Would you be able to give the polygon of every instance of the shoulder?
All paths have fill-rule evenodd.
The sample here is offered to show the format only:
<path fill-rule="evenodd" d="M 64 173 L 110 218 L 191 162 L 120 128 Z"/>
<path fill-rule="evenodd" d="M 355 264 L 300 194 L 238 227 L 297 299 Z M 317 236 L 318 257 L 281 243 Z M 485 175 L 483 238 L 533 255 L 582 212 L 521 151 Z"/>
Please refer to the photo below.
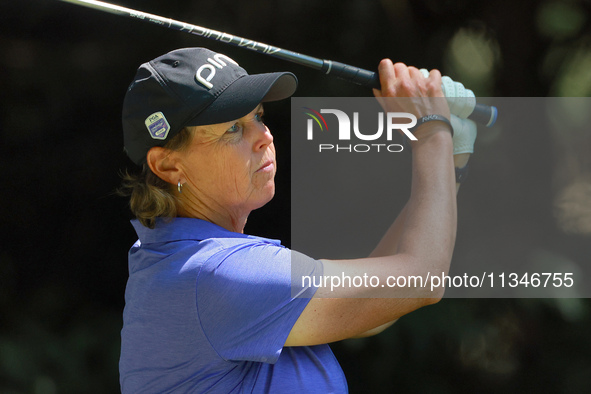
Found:
<path fill-rule="evenodd" d="M 237 294 L 244 292 L 251 292 L 258 293 L 258 287 L 289 289 L 288 294 L 294 289 L 295 283 L 293 278 L 300 275 L 317 275 L 322 274 L 322 263 L 303 254 L 291 250 L 281 245 L 258 238 L 238 240 L 234 239 L 217 239 L 213 240 L 218 246 L 215 253 L 211 254 L 201 267 L 198 279 L 198 295 L 209 295 L 230 290 Z"/>
<path fill-rule="evenodd" d="M 289 249 L 279 244 L 267 242 L 261 239 L 251 238 L 216 238 L 204 241 L 216 245 L 214 254 L 213 252 L 202 266 L 202 275 L 207 275 L 212 274 L 219 280 L 245 276 L 255 276 L 268 271 L 279 271 L 289 268 L 291 260 L 291 254 Z"/>

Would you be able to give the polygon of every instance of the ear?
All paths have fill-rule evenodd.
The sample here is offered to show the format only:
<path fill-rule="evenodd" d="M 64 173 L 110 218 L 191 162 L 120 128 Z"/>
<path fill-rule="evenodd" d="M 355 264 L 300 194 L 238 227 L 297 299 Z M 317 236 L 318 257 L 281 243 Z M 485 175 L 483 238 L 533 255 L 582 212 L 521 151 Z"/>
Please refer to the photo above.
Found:
<path fill-rule="evenodd" d="M 147 163 L 153 173 L 161 179 L 168 183 L 175 185 L 181 180 L 182 171 L 178 165 L 178 159 L 177 161 L 173 151 L 162 147 L 152 147 L 147 154 Z"/>

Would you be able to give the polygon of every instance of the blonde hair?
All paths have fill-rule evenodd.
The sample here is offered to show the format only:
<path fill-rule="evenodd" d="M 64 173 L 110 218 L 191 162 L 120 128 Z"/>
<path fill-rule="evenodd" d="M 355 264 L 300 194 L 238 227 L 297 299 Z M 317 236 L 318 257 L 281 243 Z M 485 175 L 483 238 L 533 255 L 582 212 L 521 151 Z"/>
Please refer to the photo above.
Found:
<path fill-rule="evenodd" d="M 177 216 L 177 209 L 179 202 L 178 198 L 174 192 L 173 186 L 160 178 L 152 172 L 148 164 L 144 163 L 140 174 L 131 174 L 126 170 L 122 175 L 122 185 L 117 191 L 120 196 L 130 197 L 129 205 L 132 212 L 142 225 L 149 228 L 154 229 L 157 218 L 173 218 Z M 180 151 L 188 147 L 192 140 L 193 134 L 190 128 L 183 128 L 180 132 L 169 141 L 164 147 L 171 150 Z"/>

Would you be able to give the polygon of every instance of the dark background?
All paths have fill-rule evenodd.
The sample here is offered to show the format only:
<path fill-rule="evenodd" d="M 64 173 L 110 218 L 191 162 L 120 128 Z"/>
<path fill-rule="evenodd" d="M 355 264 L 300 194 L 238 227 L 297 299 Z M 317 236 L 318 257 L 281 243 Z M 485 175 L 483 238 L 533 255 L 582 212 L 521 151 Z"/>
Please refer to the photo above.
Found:
<path fill-rule="evenodd" d="M 0 152 L 2 175 L 0 202 L 0 393 L 109 393 L 118 391 L 119 334 L 127 270 L 126 253 L 135 238 L 125 200 L 114 195 L 122 169 L 134 168 L 122 151 L 120 112 L 124 93 L 138 65 L 175 48 L 202 45 L 229 55 L 251 72 L 290 70 L 301 79 L 297 96 L 370 96 L 369 90 L 323 76 L 318 72 L 184 33 L 51 0 L 1 1 L 0 6 Z M 437 68 L 474 90 L 477 95 L 503 97 L 588 96 L 591 90 L 591 4 L 587 1 L 362 0 L 292 1 L 161 1 L 119 0 L 118 4 L 246 37 L 302 53 L 373 69 L 383 56 L 425 68 Z M 335 344 L 333 348 L 348 377 L 351 392 L 392 393 L 525 392 L 572 393 L 587 392 L 591 378 L 590 300 L 576 299 L 448 299 L 403 318 L 393 328 L 378 337 Z M 591 257 L 591 136 L 584 132 L 556 134 L 542 128 L 534 136 L 531 130 L 481 130 L 470 179 L 461 192 L 457 260 L 485 256 L 525 263 L 533 261 L 563 262 L 574 267 L 588 264 Z M 289 101 L 267 106 L 267 122 L 275 135 L 279 160 L 278 191 L 273 203 L 252 214 L 246 232 L 282 239 L 289 246 Z"/>

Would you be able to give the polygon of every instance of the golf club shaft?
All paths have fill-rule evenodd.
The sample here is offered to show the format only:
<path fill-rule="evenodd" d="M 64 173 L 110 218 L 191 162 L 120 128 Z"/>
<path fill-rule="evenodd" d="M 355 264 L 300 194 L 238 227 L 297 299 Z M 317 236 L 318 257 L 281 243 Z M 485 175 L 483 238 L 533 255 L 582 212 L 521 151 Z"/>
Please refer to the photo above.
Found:
<path fill-rule="evenodd" d="M 326 74 L 335 76 L 363 86 L 380 89 L 380 81 L 377 73 L 338 62 L 321 59 L 280 48 L 215 30 L 131 9 L 95 0 L 60 0 L 62 1 L 87 7 L 114 14 L 133 18 L 176 30 L 240 47 L 325 72 Z M 496 108 L 477 103 L 469 118 L 488 127 L 492 126 L 496 120 Z"/>

